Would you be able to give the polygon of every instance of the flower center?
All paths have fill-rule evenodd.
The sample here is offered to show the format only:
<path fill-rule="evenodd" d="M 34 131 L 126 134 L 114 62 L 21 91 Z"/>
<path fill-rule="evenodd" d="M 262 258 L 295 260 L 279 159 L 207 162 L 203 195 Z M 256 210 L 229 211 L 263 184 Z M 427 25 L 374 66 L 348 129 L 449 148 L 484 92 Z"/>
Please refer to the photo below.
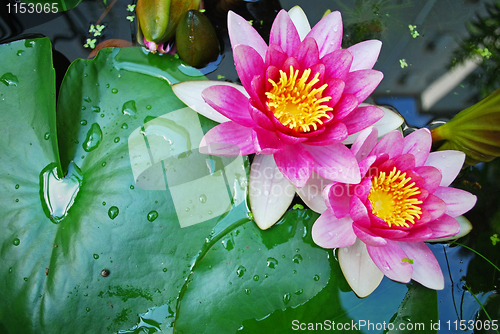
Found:
<path fill-rule="evenodd" d="M 319 80 L 320 73 L 317 73 L 310 81 L 311 69 L 306 69 L 298 80 L 299 70 L 294 70 L 293 66 L 290 66 L 290 73 L 288 76 L 284 71 L 280 70 L 280 80 L 276 84 L 271 78 L 269 81 L 273 86 L 270 92 L 266 92 L 268 106 L 275 116 L 283 125 L 288 127 L 293 130 L 300 132 L 308 132 L 312 129 L 317 130 L 319 124 L 323 124 L 322 119 L 324 117 L 329 119 L 330 117 L 326 112 L 334 109 L 324 104 L 332 98 L 330 96 L 322 97 L 323 92 L 329 86 L 325 84 L 318 88 L 312 88 Z"/>
<path fill-rule="evenodd" d="M 408 222 L 414 224 L 416 219 L 420 219 L 422 211 L 419 205 L 423 202 L 413 197 L 421 193 L 418 187 L 414 186 L 415 182 L 408 184 L 412 178 L 406 177 L 406 173 L 402 174 L 395 166 L 388 176 L 385 172 L 381 172 L 378 176 L 373 177 L 372 184 L 368 198 L 373 206 L 372 213 L 383 220 L 388 223 L 390 228 L 392 225 L 409 227 Z"/>

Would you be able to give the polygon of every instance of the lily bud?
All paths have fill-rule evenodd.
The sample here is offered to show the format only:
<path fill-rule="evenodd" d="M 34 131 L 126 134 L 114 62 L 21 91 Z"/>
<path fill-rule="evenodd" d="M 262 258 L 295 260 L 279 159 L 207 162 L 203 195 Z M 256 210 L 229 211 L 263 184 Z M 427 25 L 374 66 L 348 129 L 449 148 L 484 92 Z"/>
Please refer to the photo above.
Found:
<path fill-rule="evenodd" d="M 500 88 L 483 100 L 457 114 L 452 120 L 445 124 L 431 130 L 433 142 L 446 141 L 437 150 L 459 150 L 466 153 L 467 157 L 465 162 L 469 165 L 474 165 L 480 162 L 488 162 L 500 156 Z"/>
<path fill-rule="evenodd" d="M 176 36 L 177 52 L 182 60 L 191 66 L 198 67 L 205 65 L 216 58 L 219 52 L 219 48 L 218 41 L 215 30 L 211 23 L 203 13 L 195 10 L 189 10 L 184 16 L 178 26 Z"/>

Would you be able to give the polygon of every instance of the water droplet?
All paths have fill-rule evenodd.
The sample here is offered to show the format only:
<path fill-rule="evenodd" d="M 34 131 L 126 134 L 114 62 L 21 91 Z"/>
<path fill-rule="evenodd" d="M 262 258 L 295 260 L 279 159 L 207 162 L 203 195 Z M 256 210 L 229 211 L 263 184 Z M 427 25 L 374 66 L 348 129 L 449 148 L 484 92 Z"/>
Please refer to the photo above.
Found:
<path fill-rule="evenodd" d="M 11 272 L 12 274 L 13 268 L 12 267 L 11 268 L 10 267 L 8 271 L 10 275 Z"/>
<path fill-rule="evenodd" d="M 291 297 L 290 293 L 286 293 L 283 297 L 283 301 L 286 305 L 287 304 L 290 302 L 291 298 Z"/>
<path fill-rule="evenodd" d="M 44 138 L 45 140 L 49 140 L 50 138 L 50 133 L 48 132 L 44 134 Z"/>
<path fill-rule="evenodd" d="M 268 278 L 270 276 L 266 273 L 264 276 L 264 278 Z"/>
<path fill-rule="evenodd" d="M 130 187 L 131 190 L 135 189 L 135 188 L 132 184 Z"/>
<path fill-rule="evenodd" d="M 153 210 L 154 211 L 150 211 L 147 216 L 148 221 L 152 222 L 158 218 L 158 212 Z"/>
<path fill-rule="evenodd" d="M 132 116 L 136 114 L 137 112 L 137 110 L 136 105 L 134 100 L 130 100 L 130 101 L 125 102 L 122 107 L 122 113 L 125 115 L 130 115 Z"/>
<path fill-rule="evenodd" d="M 187 206 L 185 209 L 185 212 L 189 212 L 190 210 L 189 206 L 188 208 Z"/>
<path fill-rule="evenodd" d="M 100 107 L 98 106 L 92 106 L 91 109 L 93 112 L 98 113 L 101 111 Z"/>
<path fill-rule="evenodd" d="M 146 108 L 148 110 L 152 109 L 151 108 L 151 105 L 147 105 Z"/>
<path fill-rule="evenodd" d="M 402 318 L 404 321 L 411 322 L 411 320 L 410 316 L 403 316 Z"/>
<path fill-rule="evenodd" d="M 106 166 L 106 162 L 104 162 L 101 164 L 103 168 L 104 167 Z"/>
<path fill-rule="evenodd" d="M 84 99 L 84 101 L 90 103 L 92 101 L 90 97 L 86 96 L 82 99 Z"/>
<path fill-rule="evenodd" d="M 108 88 L 111 86 L 108 84 L 106 84 L 105 87 Z"/>
<path fill-rule="evenodd" d="M 4 83 L 7 86 L 17 86 L 19 82 L 17 77 L 11 73 L 9 72 L 4 74 L 0 77 L 0 82 Z"/>
<path fill-rule="evenodd" d="M 15 189 L 19 189 L 20 185 L 19 187 L 19 184 L 16 184 L 15 187 Z"/>
<path fill-rule="evenodd" d="M 254 281 L 259 281 L 259 276 L 258 275 L 254 275 L 253 278 Z"/>
<path fill-rule="evenodd" d="M 114 140 L 115 143 L 117 143 L 121 140 L 120 139 L 119 137 L 115 137 Z"/>
<path fill-rule="evenodd" d="M 94 150 L 99 146 L 102 141 L 103 137 L 103 134 L 101 129 L 98 123 L 92 123 L 91 127 L 87 133 L 86 138 L 83 144 L 82 143 L 83 148 L 86 152 L 90 152 Z"/>
<path fill-rule="evenodd" d="M 242 277 L 245 273 L 246 272 L 246 268 L 242 266 L 240 266 L 238 267 L 236 272 L 238 277 Z"/>
<path fill-rule="evenodd" d="M 114 94 L 118 93 L 118 89 L 114 88 L 112 88 L 111 92 Z"/>
<path fill-rule="evenodd" d="M 106 202 L 104 200 L 102 203 L 103 206 L 106 206 Z"/>
<path fill-rule="evenodd" d="M 42 206 L 46 215 L 52 222 L 57 224 L 65 218 L 77 195 L 80 188 L 83 177 L 83 175 L 79 167 L 74 162 L 70 162 L 66 177 L 60 179 L 57 175 L 57 166 L 54 164 L 50 164 L 40 172 L 41 183 L 40 181 L 40 194 L 42 198 Z"/>
<path fill-rule="evenodd" d="M 13 245 L 18 246 L 20 243 L 20 239 L 16 238 L 13 240 Z"/>
<path fill-rule="evenodd" d="M 19 203 L 19 199 L 15 199 L 16 204 L 18 201 Z"/>
<path fill-rule="evenodd" d="M 16 56 L 21 56 L 26 52 L 23 50 L 18 50 L 16 54 L 18 55 Z"/>
<path fill-rule="evenodd" d="M 291 273 L 296 274 L 297 272 L 297 270 L 293 270 L 293 272 Z"/>
<path fill-rule="evenodd" d="M 119 211 L 118 207 L 114 206 L 113 206 L 109 208 L 108 213 L 109 218 L 113 220 L 114 219 L 118 216 L 119 212 Z"/>
<path fill-rule="evenodd" d="M 82 120 L 81 119 L 80 124 L 83 126 L 87 125 L 87 121 L 86 120 Z"/>
<path fill-rule="evenodd" d="M 267 266 L 272 269 L 275 269 L 278 264 L 278 262 L 275 258 L 269 257 L 268 256 L 267 262 Z"/>
<path fill-rule="evenodd" d="M 313 277 L 314 281 L 319 281 L 320 277 L 319 275 L 316 275 Z"/>
<path fill-rule="evenodd" d="M 100 273 L 102 277 L 106 277 L 109 276 L 110 272 L 108 269 L 103 269 Z"/>
<path fill-rule="evenodd" d="M 90 307 L 86 307 L 86 311 L 89 312 L 90 312 Z"/>
<path fill-rule="evenodd" d="M 99 255 L 97 254 L 93 254 L 93 258 L 96 260 L 99 259 Z"/>
<path fill-rule="evenodd" d="M 28 282 L 26 281 L 28 281 L 28 277 L 24 277 L 24 281 Z"/>
<path fill-rule="evenodd" d="M 206 195 L 202 194 L 201 196 L 200 194 L 199 201 L 202 203 L 206 203 L 207 199 Z"/>
<path fill-rule="evenodd" d="M 250 289 L 245 289 L 245 293 L 248 295 L 250 295 L 251 291 Z"/>
<path fill-rule="evenodd" d="M 303 289 L 298 289 L 300 290 L 295 291 L 296 296 L 297 295 L 301 295 L 303 293 Z"/>
<path fill-rule="evenodd" d="M 35 41 L 33 40 L 25 40 L 25 44 L 24 42 L 25 47 L 30 47 L 30 48 L 34 47 Z"/>
<path fill-rule="evenodd" d="M 125 123 L 123 123 L 121 127 L 123 129 L 128 129 L 128 125 Z"/>
<path fill-rule="evenodd" d="M 167 268 L 163 268 L 163 272 L 167 272 L 169 270 Z"/>
<path fill-rule="evenodd" d="M 300 253 L 300 249 L 298 247 L 295 251 L 298 253 L 299 251 Z"/>
<path fill-rule="evenodd" d="M 209 216 L 210 215 L 213 213 L 210 209 L 208 212 Z"/>
<path fill-rule="evenodd" d="M 100 117 L 103 118 L 106 116 L 104 114 L 100 114 Z"/>

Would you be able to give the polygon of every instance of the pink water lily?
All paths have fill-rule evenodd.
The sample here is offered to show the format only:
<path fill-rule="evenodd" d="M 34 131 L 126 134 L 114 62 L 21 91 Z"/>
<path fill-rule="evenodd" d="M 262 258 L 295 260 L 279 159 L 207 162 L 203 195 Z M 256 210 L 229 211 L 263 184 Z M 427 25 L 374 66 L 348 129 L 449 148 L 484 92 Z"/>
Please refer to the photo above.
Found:
<path fill-rule="evenodd" d="M 418 130 L 404 138 L 399 131 L 393 131 L 377 142 L 377 129 L 370 128 L 363 131 L 353 143 L 351 150 L 358 162 L 362 180 L 357 186 L 334 181 L 325 187 L 323 193 L 327 209 L 313 225 L 312 234 L 314 242 L 323 248 L 339 248 L 338 255 L 341 268 L 353 291 L 361 297 L 367 296 L 377 287 L 384 275 L 393 280 L 406 283 L 413 279 L 432 289 L 442 289 L 444 285 L 443 275 L 435 257 L 424 241 L 454 236 L 460 231 L 460 223 L 456 218 L 471 209 L 476 201 L 476 196 L 462 190 L 448 187 L 460 171 L 466 155 L 457 151 L 442 151 L 429 153 L 432 141 L 430 133 L 426 128 Z"/>
<path fill-rule="evenodd" d="M 260 157 L 252 166 L 250 189 L 250 205 L 257 223 L 263 230 L 276 222 L 286 210 L 293 197 L 294 192 L 277 192 L 252 191 L 253 185 L 291 187 L 290 182 L 296 188 L 302 188 L 314 173 L 328 179 L 348 183 L 356 183 L 360 181 L 359 167 L 352 153 L 344 144 L 352 142 L 359 131 L 375 123 L 384 134 L 396 128 L 402 123 L 401 117 L 375 106 L 361 103 L 372 93 L 382 79 L 382 73 L 372 69 L 379 55 L 382 42 L 375 40 L 366 41 L 345 49 L 341 49 L 342 31 L 341 14 L 337 12 L 326 15 L 312 30 L 303 11 L 297 6 L 288 11 L 280 11 L 273 24 L 268 45 L 247 21 L 233 12 L 228 13 L 228 27 L 236 68 L 243 86 L 225 82 L 209 81 L 184 82 L 172 86 L 177 96 L 190 107 L 205 116 L 221 123 L 206 134 L 200 146 L 200 152 L 226 156 L 256 153 L 267 157 Z M 286 179 L 265 178 L 265 175 L 277 175 L 282 173 Z M 278 169 L 278 173 L 265 173 L 259 169 Z"/>

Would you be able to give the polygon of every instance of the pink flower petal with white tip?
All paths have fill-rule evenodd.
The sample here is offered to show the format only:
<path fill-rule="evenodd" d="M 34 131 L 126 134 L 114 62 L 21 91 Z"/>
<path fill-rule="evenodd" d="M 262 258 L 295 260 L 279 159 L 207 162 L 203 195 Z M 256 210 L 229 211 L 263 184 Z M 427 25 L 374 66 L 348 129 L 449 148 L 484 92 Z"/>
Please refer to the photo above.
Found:
<path fill-rule="evenodd" d="M 382 42 L 378 40 L 367 40 L 354 45 L 346 49 L 353 54 L 353 62 L 350 69 L 351 72 L 354 71 L 366 69 L 372 69 L 377 60 L 382 46 Z"/>
<path fill-rule="evenodd" d="M 315 222 L 312 228 L 312 237 L 314 242 L 321 247 L 326 248 L 336 248 L 350 246 L 356 241 L 356 236 L 353 231 L 352 226 L 352 219 L 348 217 L 337 219 L 330 210 L 326 210 Z"/>
<path fill-rule="evenodd" d="M 300 144 L 298 144 L 293 146 L 287 145 L 283 151 L 274 154 L 274 158 L 277 166 L 282 173 L 295 187 L 300 188 L 304 186 L 309 179 L 313 171 L 314 161 L 312 157 L 305 148 Z"/>
<path fill-rule="evenodd" d="M 413 266 L 412 279 L 431 289 L 438 290 L 442 290 L 444 287 L 444 278 L 439 264 L 431 250 L 422 242 L 416 242 L 412 243 L 400 242 L 399 245 L 406 254 L 408 258 L 413 260 L 412 268 Z"/>
<path fill-rule="evenodd" d="M 358 136 L 352 145 L 351 148 L 352 153 L 354 154 L 358 162 L 366 158 L 370 153 L 377 143 L 378 137 L 378 131 L 375 127 L 370 127 L 360 132 Z"/>
<path fill-rule="evenodd" d="M 251 47 L 255 50 L 261 55 L 262 59 L 265 59 L 266 52 L 268 47 L 266 43 L 256 30 L 251 26 L 247 20 L 236 14 L 232 11 L 228 11 L 228 30 L 231 43 L 233 50 L 238 44 L 247 45 Z"/>
<path fill-rule="evenodd" d="M 241 102 L 247 100 L 246 96 L 237 89 L 231 86 L 221 85 L 215 85 L 207 88 L 202 91 L 202 96 L 206 103 L 223 115 L 241 125 L 248 127 L 255 127 L 256 125 L 249 112 L 247 103 L 243 103 Z"/>
<path fill-rule="evenodd" d="M 273 225 L 281 218 L 288 208 L 292 201 L 295 194 L 295 190 L 288 180 L 281 174 L 276 165 L 272 155 L 256 155 L 251 166 L 249 181 L 249 193 L 250 207 L 255 221 L 259 228 L 263 230 L 267 229 Z"/>
<path fill-rule="evenodd" d="M 443 151 L 431 152 L 428 157 L 425 163 L 426 166 L 431 166 L 435 167 L 440 170 L 442 175 L 442 179 L 440 185 L 446 187 L 450 185 L 457 176 L 461 169 L 465 160 L 466 155 L 462 152 L 458 151 L 448 151 Z"/>
<path fill-rule="evenodd" d="M 231 121 L 217 125 L 206 133 L 200 144 L 199 151 L 203 154 L 209 154 L 223 156 L 231 156 L 246 155 L 255 153 L 255 148 L 252 139 L 253 130 Z"/>
<path fill-rule="evenodd" d="M 323 189 L 333 182 L 326 179 L 313 172 L 310 178 L 304 187 L 295 189 L 299 196 L 310 209 L 314 211 L 319 213 L 323 213 L 327 208 L 324 200 L 322 194 Z"/>
<path fill-rule="evenodd" d="M 375 146 L 370 154 L 372 155 L 376 155 L 384 153 L 387 153 L 391 159 L 398 156 L 402 153 L 403 147 L 403 138 L 402 134 L 398 131 L 392 131 L 381 139 Z"/>
<path fill-rule="evenodd" d="M 403 251 L 397 242 L 392 241 L 388 241 L 388 245 L 379 247 L 367 245 L 368 253 L 375 264 L 384 274 L 384 275 L 393 280 L 404 283 L 408 283 L 412 277 L 413 270 L 412 265 L 404 260 L 408 258 L 407 254 Z"/>
<path fill-rule="evenodd" d="M 430 151 L 432 143 L 431 135 L 429 129 L 423 128 L 413 132 L 404 138 L 404 143 L 403 154 L 412 154 L 415 158 L 415 165 L 420 166 L 424 165 L 426 161 Z"/>
<path fill-rule="evenodd" d="M 352 134 L 360 131 L 374 124 L 384 116 L 384 111 L 380 108 L 376 106 L 371 106 L 363 105 L 365 106 L 360 106 L 355 109 L 341 121 L 347 126 L 348 134 Z M 379 134 L 380 137 L 380 131 Z"/>
<path fill-rule="evenodd" d="M 383 73 L 375 70 L 368 69 L 366 70 L 361 70 L 349 73 L 346 77 L 345 81 L 346 85 L 344 91 L 346 93 L 355 95 L 359 102 L 363 102 L 376 88 L 383 78 Z"/>
<path fill-rule="evenodd" d="M 384 275 L 377 267 L 369 255 L 365 244 L 361 241 L 358 238 L 355 243 L 348 247 L 343 247 L 338 250 L 338 258 L 341 269 L 350 287 L 358 297 L 363 298 L 371 294 L 379 285 L 384 276 Z"/>
<path fill-rule="evenodd" d="M 443 238 L 453 236 L 460 232 L 460 225 L 458 221 L 454 218 L 446 214 L 444 214 L 439 218 L 426 224 L 427 227 L 431 229 L 433 233 L 427 240 L 432 239 Z"/>
<path fill-rule="evenodd" d="M 460 238 L 468 234 L 472 229 L 472 225 L 469 220 L 465 217 L 464 216 L 460 216 L 455 218 L 453 218 L 457 221 L 458 221 L 460 228 L 459 226 L 460 231 L 458 233 L 445 237 L 439 238 L 435 238 L 426 240 L 426 242 L 442 242 L 459 239 Z"/>
<path fill-rule="evenodd" d="M 305 149 L 307 150 L 313 159 L 314 163 L 314 171 L 323 177 L 333 181 L 355 184 L 361 182 L 360 173 L 358 164 L 355 158 L 352 154 L 350 150 L 345 147 L 340 141 L 334 144 L 326 146 L 318 146 L 304 145 Z"/>
<path fill-rule="evenodd" d="M 336 11 L 327 15 L 320 20 L 311 30 L 306 37 L 311 37 L 315 39 L 318 45 L 320 52 L 320 58 L 334 51 L 338 50 L 341 46 L 343 30 L 342 24 L 342 20 L 340 12 Z"/>
<path fill-rule="evenodd" d="M 446 209 L 445 213 L 453 217 L 457 217 L 467 212 L 473 208 L 477 200 L 476 196 L 466 191 L 459 189 L 447 187 L 439 187 L 434 193 L 434 195 L 442 199 L 446 204 Z"/>
<path fill-rule="evenodd" d="M 291 56 L 293 52 L 300 44 L 300 38 L 297 29 L 290 18 L 289 14 L 285 10 L 281 10 L 276 17 L 273 23 L 270 34 L 269 45 L 276 44 L 280 46 L 284 52 Z"/>

